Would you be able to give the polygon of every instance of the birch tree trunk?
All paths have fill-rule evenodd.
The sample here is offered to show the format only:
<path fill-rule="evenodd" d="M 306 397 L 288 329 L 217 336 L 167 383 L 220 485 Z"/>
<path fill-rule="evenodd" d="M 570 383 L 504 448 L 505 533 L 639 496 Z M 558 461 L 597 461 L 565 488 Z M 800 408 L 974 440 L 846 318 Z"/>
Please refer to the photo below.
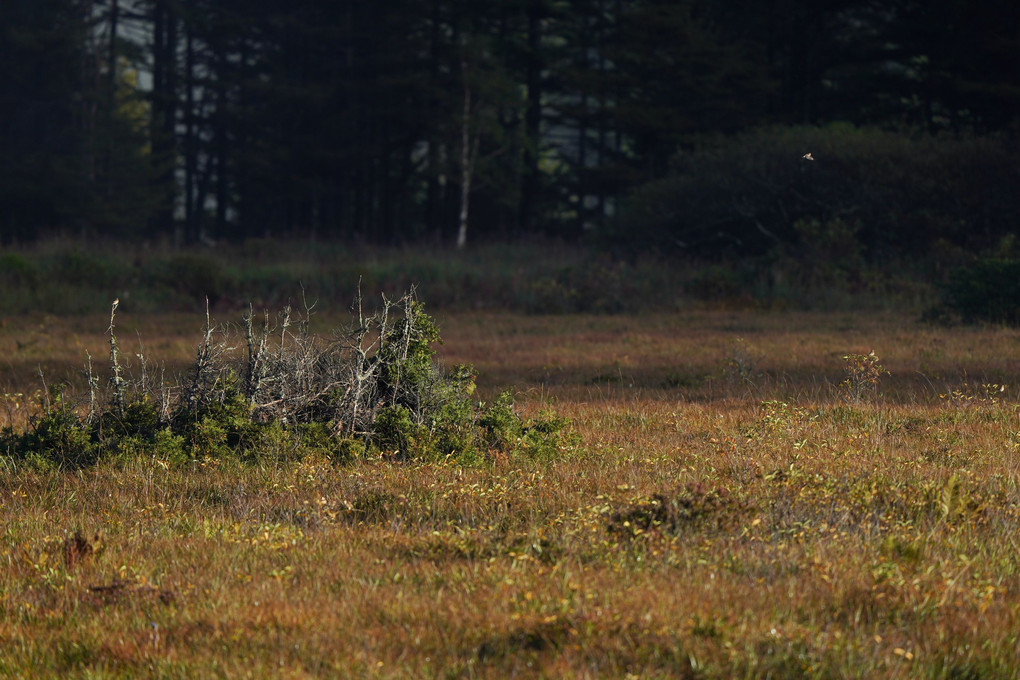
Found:
<path fill-rule="evenodd" d="M 466 246 L 467 232 L 469 217 L 471 183 L 473 159 L 472 160 L 470 127 L 471 119 L 471 90 L 465 78 L 464 89 L 464 104 L 462 124 L 461 155 L 461 195 L 458 230 L 456 244 L 457 250 L 463 250 Z"/>

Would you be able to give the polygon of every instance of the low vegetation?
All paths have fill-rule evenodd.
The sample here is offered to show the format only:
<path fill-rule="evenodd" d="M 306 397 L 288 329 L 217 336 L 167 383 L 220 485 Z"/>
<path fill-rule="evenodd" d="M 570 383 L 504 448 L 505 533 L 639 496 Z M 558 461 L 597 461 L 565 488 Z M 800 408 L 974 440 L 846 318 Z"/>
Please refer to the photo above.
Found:
<path fill-rule="evenodd" d="M 71 241 L 46 243 L 0 252 L 0 314 L 91 314 L 119 296 L 125 313 L 192 313 L 209 301 L 214 312 L 240 314 L 249 307 L 278 309 L 301 296 L 302 286 L 324 300 L 344 305 L 356 296 L 359 278 L 365 290 L 381 291 L 395 297 L 415 283 L 432 311 L 508 310 L 536 314 L 663 312 L 707 304 L 737 308 L 800 309 L 907 309 L 920 311 L 939 302 L 937 285 L 945 276 L 928 259 L 902 263 L 902 267 L 855 262 L 852 272 L 828 256 L 843 258 L 850 250 L 830 234 L 818 232 L 817 238 L 829 244 L 802 256 L 730 259 L 724 254 L 703 259 L 674 254 L 660 258 L 647 249 L 629 259 L 618 257 L 624 250 L 617 242 L 606 242 L 607 249 L 570 247 L 554 242 L 480 246 L 462 254 L 420 247 L 404 250 L 256 240 L 189 251 L 114 243 L 97 245 Z"/>
<path fill-rule="evenodd" d="M 967 323 L 984 322 L 999 323 L 1020 326 L 1020 258 L 989 258 L 978 260 L 969 266 L 956 269 L 942 288 L 943 303 L 934 309 L 932 314 L 936 317 L 943 315 L 954 316 Z"/>
<path fill-rule="evenodd" d="M 106 390 L 94 373 L 92 357 L 86 350 L 85 398 L 73 404 L 65 383 L 47 384 L 32 397 L 37 411 L 27 413 L 27 426 L 18 430 L 12 421 L 0 433 L 0 450 L 12 465 L 54 466 L 72 470 L 112 456 L 145 456 L 178 463 L 197 458 L 237 456 L 250 459 L 300 457 L 311 451 L 343 462 L 367 454 L 382 454 L 395 459 L 453 459 L 464 462 L 495 456 L 525 454 L 532 457 L 548 457 L 570 448 L 564 422 L 551 419 L 525 421 L 516 414 L 512 392 L 506 390 L 487 406 L 473 398 L 475 384 L 472 368 L 463 364 L 445 373 L 433 359 L 440 332 L 412 291 L 393 301 L 384 297 L 380 310 L 366 315 L 359 294 L 353 320 L 324 339 L 310 332 L 311 305 L 297 315 L 288 305 L 273 323 L 267 311 L 260 321 L 249 307 L 239 334 L 213 326 L 207 311 L 206 324 L 192 367 L 184 374 L 168 381 L 164 371 L 154 375 L 148 356 L 138 354 L 137 375 L 128 375 L 116 329 L 117 300 L 113 304 L 108 325 L 109 367 Z M 13 398 L 19 409 L 25 396 L 22 392 Z"/>
<path fill-rule="evenodd" d="M 397 297 L 417 282 L 432 311 L 510 310 L 532 314 L 605 314 L 662 312 L 700 306 L 757 309 L 907 310 L 939 323 L 1018 323 L 1020 312 L 1015 282 L 1020 254 L 1012 238 L 1003 239 L 986 257 L 952 248 L 917 254 L 913 257 L 879 262 L 864 258 L 857 231 L 838 219 L 827 223 L 805 218 L 795 225 L 797 245 L 763 249 L 761 257 L 728 258 L 724 252 L 707 257 L 673 254 L 620 259 L 624 244 L 613 240 L 603 242 L 613 253 L 546 243 L 477 247 L 469 252 L 369 249 L 329 244 L 298 244 L 256 240 L 200 250 L 174 252 L 120 244 L 98 246 L 68 241 L 0 251 L 0 314 L 89 314 L 118 296 L 129 313 L 190 313 L 208 302 L 214 311 L 241 315 L 251 303 L 257 308 L 281 308 L 307 289 L 337 304 L 357 296 L 359 278 L 366 289 L 383 291 Z"/>
<path fill-rule="evenodd" d="M 188 443 L 177 454 L 152 440 L 81 466 L 60 466 L 9 452 L 0 463 L 0 644 L 0 675 L 46 677 L 351 677 L 1010 678 L 1020 671 L 1020 568 L 1016 540 L 1020 526 L 1020 412 L 1016 399 L 1018 330 L 907 325 L 900 314 L 689 311 L 662 315 L 557 317 L 475 313 L 442 316 L 444 361 L 478 366 L 477 394 L 498 405 L 505 387 L 518 386 L 516 404 L 471 411 L 478 432 L 504 433 L 476 447 L 480 455 L 392 455 L 423 450 L 374 432 L 363 449 L 341 456 L 315 438 L 280 445 L 261 439 L 242 456 Z M 0 331 L 0 346 L 21 382 L 8 386 L 9 396 L 32 391 L 30 371 L 42 342 L 66 337 L 69 321 L 37 316 L 10 320 Z M 148 343 L 173 351 L 182 366 L 194 366 L 194 347 L 179 318 L 126 319 Z M 527 432 L 502 429 L 495 412 L 541 431 L 551 409 L 580 437 L 577 445 L 528 456 Z M 138 380 L 139 359 L 121 347 L 125 379 Z M 33 430 L 8 399 L 15 431 Z M 241 324 L 240 367 L 248 357 Z M 454 369 L 443 384 L 462 385 Z M 105 341 L 100 331 L 79 341 Z"/>

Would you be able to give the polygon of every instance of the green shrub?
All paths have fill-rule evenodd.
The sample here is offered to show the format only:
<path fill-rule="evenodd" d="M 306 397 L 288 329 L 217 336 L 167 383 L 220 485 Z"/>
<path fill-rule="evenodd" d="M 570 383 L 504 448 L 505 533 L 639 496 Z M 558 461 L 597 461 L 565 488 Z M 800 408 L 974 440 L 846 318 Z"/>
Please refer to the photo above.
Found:
<path fill-rule="evenodd" d="M 483 411 L 478 423 L 482 436 L 482 445 L 489 451 L 495 451 L 505 454 L 519 454 L 533 460 L 550 460 L 561 455 L 565 450 L 577 447 L 578 437 L 570 428 L 570 422 L 547 413 L 536 419 L 523 419 L 516 410 L 512 391 L 505 391 Z"/>
<path fill-rule="evenodd" d="M 206 299 L 213 305 L 233 291 L 232 278 L 223 263 L 208 256 L 189 254 L 180 254 L 164 259 L 157 259 L 149 263 L 144 272 L 143 283 L 158 290 L 169 291 L 173 297 L 191 301 L 202 305 Z"/>
<path fill-rule="evenodd" d="M 439 330 L 431 317 L 424 313 L 422 304 L 412 299 L 406 306 L 403 317 L 397 321 L 385 336 L 375 360 L 384 368 L 380 373 L 379 388 L 383 397 L 392 404 L 406 403 L 430 387 L 434 373 L 432 361 L 434 353 L 432 345 L 439 340 Z"/>
<path fill-rule="evenodd" d="M 835 124 L 825 127 L 782 127 L 763 129 L 732 137 L 708 140 L 677 155 L 671 175 L 636 189 L 622 207 L 618 218 L 601 233 L 606 246 L 638 253 L 650 249 L 699 257 L 758 256 L 778 248 L 784 251 L 805 247 L 805 226 L 831 227 L 838 219 L 843 225 L 833 247 L 851 239 L 852 250 L 823 248 L 816 256 L 841 258 L 858 250 L 871 261 L 926 254 L 939 239 L 974 253 L 993 247 L 1020 222 L 1020 163 L 1015 145 L 995 137 L 936 137 Z M 809 150 L 816 161 L 801 158 Z"/>
<path fill-rule="evenodd" d="M 94 464 L 107 450 L 100 446 L 91 428 L 79 418 L 73 409 L 66 404 L 62 387 L 51 387 L 48 393 L 39 395 L 37 401 L 39 411 L 31 420 L 28 429 L 20 434 L 7 427 L 0 439 L 0 447 L 16 459 L 24 459 L 43 467 L 52 466 L 69 469 L 75 469 Z"/>
<path fill-rule="evenodd" d="M 1020 259 L 983 259 L 970 266 L 954 270 L 942 290 L 945 308 L 957 315 L 966 323 L 982 321 L 1020 326 Z"/>
<path fill-rule="evenodd" d="M 39 269 L 36 263 L 21 253 L 9 252 L 0 253 L 0 284 L 7 286 L 16 286 L 33 287 L 38 284 L 39 274 Z"/>
<path fill-rule="evenodd" d="M 122 413 L 117 409 L 110 409 L 104 412 L 99 419 L 99 432 L 102 437 L 108 440 L 114 440 L 120 437 L 137 437 L 148 442 L 153 439 L 162 426 L 158 410 L 149 395 L 143 394 L 125 404 Z"/>
<path fill-rule="evenodd" d="M 292 441 L 294 456 L 299 458 L 308 453 L 315 453 L 323 455 L 338 462 L 348 462 L 363 453 L 363 446 L 359 447 L 352 444 L 351 440 L 338 437 L 335 430 L 335 424 L 331 422 L 311 422 L 297 424 L 289 431 L 283 430 L 284 436 Z"/>
<path fill-rule="evenodd" d="M 172 416 L 170 421 L 173 432 L 183 437 L 196 457 L 206 456 L 219 457 L 246 452 L 259 441 L 261 424 L 253 420 L 251 406 L 235 386 L 216 384 L 210 390 L 219 396 L 200 400 L 197 408 L 191 404 L 181 404 Z"/>
<path fill-rule="evenodd" d="M 5 428 L 0 435 L 0 452 L 14 459 L 71 467 L 85 466 L 108 454 L 153 456 L 167 463 L 205 457 L 257 460 L 299 457 L 313 452 L 343 462 L 373 450 L 399 454 L 400 459 L 435 460 L 450 457 L 466 462 L 481 460 L 486 452 L 498 449 L 504 454 L 551 455 L 564 446 L 563 423 L 556 421 L 525 422 L 514 412 L 512 397 L 504 395 L 488 408 L 472 400 L 475 386 L 473 369 L 460 365 L 447 374 L 436 365 L 434 344 L 440 341 L 438 328 L 411 292 L 395 301 L 384 300 L 383 310 L 370 317 L 359 313 L 356 326 L 325 341 L 308 334 L 308 315 L 293 322 L 289 308 L 280 316 L 280 329 L 256 331 L 250 312 L 244 321 L 249 354 L 243 358 L 230 351 L 228 338 L 216 343 L 209 324 L 189 377 L 174 386 L 160 385 L 157 399 L 150 394 L 144 377 L 134 382 L 122 377 L 115 359 L 105 404 L 98 404 L 99 383 L 90 374 L 88 411 L 84 416 L 66 402 L 62 391 L 52 390 L 38 399 L 39 414 L 24 433 Z M 109 329 L 113 357 L 117 343 L 112 314 Z"/>
<path fill-rule="evenodd" d="M 405 458 L 413 457 L 411 451 L 414 444 L 421 448 L 421 428 L 412 421 L 410 412 L 405 406 L 397 405 L 383 408 L 379 412 L 375 421 L 372 443 L 385 452 L 398 454 Z"/>
<path fill-rule="evenodd" d="M 126 277 L 125 270 L 116 260 L 98 253 L 72 249 L 55 255 L 48 266 L 50 276 L 54 281 L 74 286 L 85 286 L 98 289 L 112 289 L 125 281 Z"/>
<path fill-rule="evenodd" d="M 478 423 L 483 430 L 483 442 L 486 448 L 504 451 L 512 450 L 521 438 L 524 432 L 524 422 L 515 410 L 512 391 L 504 391 L 497 398 L 484 412 Z"/>
<path fill-rule="evenodd" d="M 181 463 L 188 459 L 185 440 L 183 436 L 174 433 L 170 427 L 165 427 L 155 433 L 152 439 L 151 455 L 156 458 L 169 462 L 176 463 Z"/>
<path fill-rule="evenodd" d="M 748 271 L 738 266 L 716 265 L 708 265 L 695 272 L 684 287 L 684 292 L 695 299 L 709 301 L 732 301 L 746 296 L 750 285 Z"/>

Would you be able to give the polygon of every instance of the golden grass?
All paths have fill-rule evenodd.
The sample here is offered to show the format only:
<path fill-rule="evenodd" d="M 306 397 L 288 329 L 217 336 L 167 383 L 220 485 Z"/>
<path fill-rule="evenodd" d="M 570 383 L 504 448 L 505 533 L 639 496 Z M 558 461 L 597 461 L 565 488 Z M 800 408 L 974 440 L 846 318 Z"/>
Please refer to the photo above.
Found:
<path fill-rule="evenodd" d="M 487 467 L 364 461 L 345 467 L 318 458 L 253 465 L 207 459 L 176 468 L 158 460 L 119 461 L 72 473 L 0 469 L 0 677 L 357 677 L 1004 678 L 1020 676 L 1020 418 L 1016 402 L 1020 332 L 920 326 L 893 315 L 698 313 L 631 317 L 532 317 L 492 314 L 442 317 L 444 363 L 475 363 L 483 396 L 518 385 L 521 407 L 531 414 L 548 407 L 574 421 L 584 444 L 551 464 L 501 460 Z M 101 364 L 105 319 L 8 319 L 0 334 L 11 389 L 32 390 L 36 363 L 71 376 L 80 364 L 79 340 Z M 122 346 L 137 324 L 148 353 L 175 366 L 189 361 L 203 320 L 181 317 L 123 318 Z M 842 399 L 843 355 L 874 350 L 891 373 L 859 405 Z M 68 557 L 77 530 L 89 543 Z M 1003 393 L 981 385 L 1009 385 Z"/>

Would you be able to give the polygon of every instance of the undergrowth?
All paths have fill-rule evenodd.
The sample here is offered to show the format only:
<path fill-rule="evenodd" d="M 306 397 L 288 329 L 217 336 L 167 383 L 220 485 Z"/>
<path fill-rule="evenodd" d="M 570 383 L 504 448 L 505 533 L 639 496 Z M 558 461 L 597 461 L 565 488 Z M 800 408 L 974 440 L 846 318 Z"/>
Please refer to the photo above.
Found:
<path fill-rule="evenodd" d="M 72 395 L 67 385 L 45 385 L 29 401 L 34 409 L 26 427 L 18 430 L 11 420 L 0 432 L 0 450 L 11 463 L 76 469 L 112 456 L 149 456 L 168 465 L 196 459 L 236 456 L 248 461 L 300 457 L 312 450 L 342 462 L 370 454 L 401 461 L 454 459 L 465 464 L 514 458 L 549 459 L 571 449 L 577 442 L 567 421 L 550 416 L 527 420 L 516 412 L 512 391 L 505 391 L 489 404 L 474 399 L 475 375 L 471 366 L 460 365 L 447 372 L 436 363 L 434 344 L 440 342 L 439 329 L 412 290 L 393 301 L 384 297 L 380 310 L 367 315 L 359 293 L 352 322 L 323 339 L 308 331 L 314 304 L 296 312 L 287 305 L 274 321 L 267 312 L 258 320 L 250 307 L 239 327 L 214 327 L 207 308 L 205 328 L 190 372 L 168 380 L 163 371 L 157 376 L 146 356 L 140 356 L 140 372 L 131 376 L 122 360 L 115 326 L 118 301 L 113 302 L 108 330 L 110 376 L 104 386 L 94 373 L 90 354 L 85 369 L 88 394 Z"/>
<path fill-rule="evenodd" d="M 167 252 L 167 248 L 115 243 L 83 243 L 70 240 L 44 242 L 0 251 L 0 314 L 85 314 L 101 308 L 117 295 L 139 313 L 188 312 L 208 299 L 214 311 L 240 310 L 251 300 L 257 308 L 278 308 L 299 293 L 298 280 L 325 299 L 351 300 L 359 278 L 367 289 L 396 294 L 415 283 L 432 310 L 510 310 L 533 314 L 608 314 L 674 310 L 693 305 L 794 309 L 923 308 L 935 303 L 932 267 L 925 261 L 859 266 L 855 260 L 830 265 L 829 253 L 844 255 L 843 243 L 817 225 L 807 223 L 802 230 L 812 241 L 797 257 L 772 253 L 760 257 L 708 259 L 647 249 L 624 256 L 622 250 L 564 245 L 558 242 L 478 245 L 464 254 L 418 247 L 411 249 L 371 249 L 334 243 L 303 243 L 255 240 L 192 251 Z"/>

